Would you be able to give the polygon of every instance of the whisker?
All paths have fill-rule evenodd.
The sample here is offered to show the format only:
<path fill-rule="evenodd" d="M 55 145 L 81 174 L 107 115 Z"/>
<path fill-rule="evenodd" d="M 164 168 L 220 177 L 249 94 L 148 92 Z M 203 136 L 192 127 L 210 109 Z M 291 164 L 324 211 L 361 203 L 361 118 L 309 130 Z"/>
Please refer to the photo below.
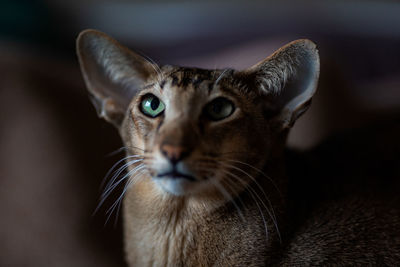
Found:
<path fill-rule="evenodd" d="M 244 202 L 243 202 L 241 197 L 240 196 L 240 192 L 238 192 L 236 197 L 237 197 L 240 202 L 241 206 L 245 207 L 246 210 L 246 206 Z M 229 188 L 233 189 L 231 188 L 233 187 L 234 189 L 236 185 L 237 188 L 237 186 L 234 182 L 230 180 L 227 180 L 223 182 L 227 182 L 226 183 L 228 187 L 229 184 L 233 186 Z"/>
<path fill-rule="evenodd" d="M 118 198 L 113 204 L 106 212 L 108 215 L 105 223 L 106 225 L 111 217 L 111 216 L 115 209 L 116 207 L 118 213 L 116 214 L 116 218 L 114 223 L 114 227 L 116 225 L 118 218 L 120 206 L 122 200 L 128 189 L 132 184 L 137 182 L 137 181 L 142 177 L 137 175 L 142 173 L 143 168 L 139 173 L 134 173 L 136 174 L 135 176 L 131 176 L 129 181 L 125 184 L 124 188 L 121 194 Z"/>
<path fill-rule="evenodd" d="M 109 154 L 106 155 L 106 157 L 110 157 L 115 155 L 121 152 L 126 150 L 127 148 L 124 146 L 114 151 L 109 153 Z"/>
<path fill-rule="evenodd" d="M 160 83 L 164 80 L 164 77 L 162 72 L 158 65 L 154 60 L 147 56 L 143 54 L 141 55 L 149 62 L 151 66 L 157 74 L 158 75 L 157 80 L 156 82 L 159 88 L 155 87 L 159 92 L 161 94 L 162 94 L 161 89 Z"/>
<path fill-rule="evenodd" d="M 164 78 L 161 70 L 158 65 L 153 59 L 146 55 L 142 53 L 141 52 L 141 56 L 145 58 L 150 64 L 159 76 L 160 77 L 162 78 L 160 79 L 158 80 L 161 81 L 164 79 Z"/>
<path fill-rule="evenodd" d="M 227 161 L 230 161 L 240 163 L 248 166 L 256 170 L 261 173 L 266 177 L 268 178 L 280 195 L 281 199 L 283 199 L 282 193 L 281 193 L 279 189 L 271 178 L 264 173 L 260 170 L 253 166 L 244 162 L 239 161 L 235 160 L 225 159 L 220 159 L 219 162 L 220 164 L 228 166 L 239 171 L 243 173 L 251 179 L 257 186 L 261 191 L 267 200 L 270 206 L 271 206 L 273 217 L 275 220 L 276 222 L 276 217 L 272 204 L 269 199 L 265 192 L 261 186 L 254 177 L 253 177 L 242 169 L 234 166 L 234 165 L 227 163 Z M 204 157 L 202 158 L 210 159 L 210 157 Z M 225 163 L 224 163 L 220 161 L 225 161 Z M 216 160 L 216 158 L 213 159 Z"/>
<path fill-rule="evenodd" d="M 204 164 L 204 162 L 199 162 L 196 166 L 196 171 L 202 172 L 200 171 L 208 171 L 208 168 L 216 167 L 216 164 L 211 162 Z M 243 214 L 240 209 L 233 200 L 233 197 L 228 193 L 230 192 L 226 192 L 229 196 L 228 200 L 231 201 L 233 201 L 233 203 L 235 207 L 238 211 L 239 215 L 241 214 L 243 216 L 240 216 L 242 220 L 245 218 Z M 239 201 L 241 205 L 241 206 L 245 207 L 245 205 L 240 196 L 240 194 L 236 194 L 238 195 L 236 196 Z M 233 187 L 233 191 L 231 186 L 229 186 L 229 183 L 228 184 L 224 184 L 229 187 L 232 192 L 234 192 L 236 191 L 234 187 Z M 219 183 L 215 186 L 218 187 L 220 186 L 223 187 L 222 184 L 216 181 L 215 182 Z M 230 182 L 228 179 L 227 181 L 223 181 L 225 182 Z M 215 180 L 211 180 L 212 184 L 214 181 Z M 234 185 L 235 184 L 231 183 L 232 186 L 234 186 Z M 224 197 L 227 198 L 225 194 Z M 223 192 L 220 193 L 222 193 L 224 194 Z"/>
<path fill-rule="evenodd" d="M 239 216 L 243 222 L 245 221 L 245 217 L 244 217 L 243 213 L 237 204 L 234 199 L 228 191 L 226 191 L 222 184 L 220 182 L 211 179 L 210 182 L 213 183 L 216 188 L 223 194 L 225 198 L 233 204 L 238 212 Z M 197 171 L 203 171 L 204 169 L 203 167 L 209 168 L 210 166 L 213 167 L 211 164 L 206 165 L 202 162 L 199 163 L 201 164 L 197 164 L 196 167 L 198 167 Z M 237 195 L 237 197 L 240 202 L 242 206 L 245 206 L 239 195 Z M 234 192 L 236 191 L 231 189 L 233 188 L 232 187 L 230 187 L 231 191 Z M 226 186 L 228 186 L 227 183 Z"/>
<path fill-rule="evenodd" d="M 215 83 L 215 87 L 218 83 L 223 77 L 228 70 L 229 72 L 229 69 L 225 69 L 219 76 L 216 80 Z"/>
<path fill-rule="evenodd" d="M 281 241 L 281 237 L 277 222 L 276 216 L 271 202 L 263 189 L 256 179 L 246 172 L 240 168 L 234 166 L 234 165 L 224 162 L 219 161 L 215 158 L 212 159 L 216 162 L 216 163 L 229 168 L 235 169 L 241 172 L 250 178 L 253 183 L 257 185 L 257 186 L 261 191 L 268 202 L 268 203 L 271 208 L 271 212 L 267 206 L 261 198 L 253 188 L 252 189 L 249 183 L 249 185 L 245 184 L 243 180 L 238 176 L 234 174 L 223 168 L 222 171 L 226 174 L 231 176 L 241 182 L 249 192 L 257 205 L 261 213 L 261 211 L 258 203 L 254 196 L 255 195 L 261 203 L 266 210 L 268 214 L 272 220 L 275 227 L 279 238 Z M 204 159 L 211 160 L 211 158 L 209 157 L 201 157 Z M 262 213 L 263 221 L 265 222 L 263 214 Z"/>
<path fill-rule="evenodd" d="M 106 157 L 110 157 L 115 155 L 123 151 L 126 151 L 130 149 L 134 149 L 137 150 L 142 151 L 144 152 L 145 150 L 141 148 L 134 146 L 124 146 L 120 148 L 119 148 L 114 151 L 109 153 L 109 154 L 106 155 Z"/>
<path fill-rule="evenodd" d="M 258 183 L 255 178 L 250 175 L 246 172 L 234 166 L 230 166 L 229 164 L 225 164 L 225 166 L 236 169 L 239 171 L 240 171 L 249 177 L 259 188 L 263 193 L 270 207 L 271 207 L 271 211 L 269 209 L 266 204 L 262 201 L 261 197 L 258 195 L 256 191 L 249 186 L 247 188 L 253 191 L 253 192 L 263 205 L 269 215 L 273 221 L 274 224 L 278 234 L 280 241 L 281 239 L 281 237 L 279 229 L 277 223 L 276 215 L 275 214 L 272 204 L 262 188 Z M 229 173 L 232 175 L 235 175 L 231 173 Z"/>
<path fill-rule="evenodd" d="M 280 195 L 281 198 L 283 198 L 283 196 L 281 192 L 273 179 L 266 174 L 264 172 L 250 164 L 241 161 L 229 159 L 223 159 L 223 160 L 231 162 L 233 162 L 237 163 L 242 164 L 249 167 L 258 172 L 268 179 L 273 185 Z"/>
<path fill-rule="evenodd" d="M 218 160 L 220 162 L 222 161 L 226 163 L 229 162 L 233 162 L 237 163 L 242 164 L 251 168 L 261 174 L 269 180 L 277 191 L 282 199 L 283 199 L 283 195 L 281 192 L 273 179 L 265 173 L 259 169 L 250 164 L 246 163 L 241 161 L 223 158 L 211 157 L 203 156 L 202 158 L 214 160 Z M 244 174 L 249 175 L 247 172 Z M 243 171 L 241 168 L 240 170 L 243 172 Z M 251 178 L 252 178 L 255 180 L 252 176 Z M 225 154 L 227 153 L 222 153 Z M 228 153 L 230 153 L 229 151 Z M 265 192 L 264 193 L 265 195 Z"/>
<path fill-rule="evenodd" d="M 127 156 L 120 160 L 115 163 L 109 170 L 106 174 L 100 186 L 102 188 L 104 185 L 107 179 L 114 169 L 122 162 L 128 159 L 135 158 L 144 158 L 143 156 L 135 155 L 130 155 L 132 156 Z"/>
<path fill-rule="evenodd" d="M 144 167 L 143 163 L 130 171 L 121 178 L 120 178 L 118 182 L 113 184 L 112 183 L 108 186 L 106 188 L 104 192 L 102 193 L 101 198 L 101 199 L 95 210 L 93 214 L 97 213 L 100 208 L 104 203 L 114 189 L 124 180 L 130 176 L 135 174 L 138 170 L 139 172 L 139 167 Z"/>
<path fill-rule="evenodd" d="M 108 195 L 110 191 L 111 191 L 117 186 L 121 183 L 121 181 L 125 179 L 130 175 L 136 171 L 140 168 L 144 166 L 143 164 L 139 164 L 139 165 L 135 167 L 135 168 L 130 171 L 117 182 L 113 183 L 115 184 L 110 184 L 103 193 L 102 196 L 104 196 Z"/>
<path fill-rule="evenodd" d="M 261 191 L 266 198 L 271 207 L 272 206 L 270 201 L 262 187 L 257 181 L 257 180 L 248 173 L 242 169 L 233 165 L 225 163 L 221 163 L 224 165 L 228 167 L 232 168 L 241 172 L 250 178 L 257 186 Z M 275 213 L 274 216 L 275 218 Z"/>
<path fill-rule="evenodd" d="M 257 181 L 256 179 L 246 172 L 240 168 L 236 168 L 240 171 L 249 177 L 257 186 L 261 191 L 263 195 L 264 195 L 268 202 L 271 207 L 273 216 L 275 219 L 276 221 L 276 216 L 272 206 L 272 204 L 267 195 L 262 187 Z M 276 188 L 279 194 L 280 192 L 279 190 L 276 186 Z M 281 196 L 282 198 L 282 195 Z"/>
<path fill-rule="evenodd" d="M 107 187 L 112 183 L 113 183 L 118 176 L 127 168 L 132 165 L 136 163 L 144 160 L 143 158 L 135 157 L 131 157 L 129 158 L 134 158 L 133 160 L 126 162 L 119 168 L 115 171 L 112 177 L 105 187 Z M 119 164 L 123 161 L 124 161 L 128 158 L 124 158 L 116 163 L 112 168 L 106 175 L 102 183 L 102 187 L 103 187 L 106 180 L 110 174 L 112 170 L 113 169 Z"/>
<path fill-rule="evenodd" d="M 263 213 L 260 206 L 259 205 L 257 200 L 254 196 L 252 192 L 249 190 L 250 195 L 253 199 L 258 209 L 261 216 L 262 220 L 263 221 L 266 234 L 266 238 L 268 241 L 268 226 Z M 246 183 L 239 177 L 225 170 L 221 170 L 226 174 L 234 178 L 243 184 L 243 187 L 244 185 L 246 189 L 249 189 L 251 187 L 248 187 Z M 262 200 L 259 199 L 259 202 L 260 200 L 263 204 Z M 266 210 L 268 211 L 267 207 Z"/>
<path fill-rule="evenodd" d="M 226 199 L 232 203 L 238 212 L 240 219 L 241 217 L 242 222 L 245 222 L 245 219 L 243 214 L 241 210 L 235 201 L 229 193 L 222 185 L 222 184 L 215 180 L 210 179 L 211 183 L 221 192 Z"/>

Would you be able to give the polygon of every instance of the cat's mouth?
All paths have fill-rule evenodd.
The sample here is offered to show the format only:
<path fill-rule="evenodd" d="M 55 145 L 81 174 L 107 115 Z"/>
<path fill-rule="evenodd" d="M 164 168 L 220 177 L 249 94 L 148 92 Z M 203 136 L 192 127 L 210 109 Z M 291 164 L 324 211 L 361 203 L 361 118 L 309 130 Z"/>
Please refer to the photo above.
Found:
<path fill-rule="evenodd" d="M 205 189 L 210 184 L 206 181 L 200 177 L 196 176 L 198 174 L 192 172 L 188 167 L 182 164 L 178 164 L 175 166 L 169 166 L 169 168 L 160 171 L 155 175 L 153 177 L 154 182 L 165 192 L 169 193 L 176 196 L 182 196 L 186 195 L 195 194 Z"/>
<path fill-rule="evenodd" d="M 175 170 L 172 171 L 163 173 L 157 175 L 157 177 L 162 178 L 182 179 L 185 179 L 191 181 L 196 181 L 196 178 L 190 175 L 184 174 L 179 172 Z"/>

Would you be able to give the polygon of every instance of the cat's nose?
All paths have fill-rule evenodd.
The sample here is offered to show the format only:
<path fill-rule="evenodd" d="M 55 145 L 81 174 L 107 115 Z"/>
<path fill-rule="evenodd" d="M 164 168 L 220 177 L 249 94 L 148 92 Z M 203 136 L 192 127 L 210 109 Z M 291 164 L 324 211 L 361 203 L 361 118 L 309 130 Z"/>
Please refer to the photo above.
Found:
<path fill-rule="evenodd" d="M 184 158 L 188 156 L 189 152 L 185 147 L 181 146 L 167 144 L 163 144 L 160 148 L 161 149 L 161 153 L 171 161 L 171 163 L 175 164 Z"/>

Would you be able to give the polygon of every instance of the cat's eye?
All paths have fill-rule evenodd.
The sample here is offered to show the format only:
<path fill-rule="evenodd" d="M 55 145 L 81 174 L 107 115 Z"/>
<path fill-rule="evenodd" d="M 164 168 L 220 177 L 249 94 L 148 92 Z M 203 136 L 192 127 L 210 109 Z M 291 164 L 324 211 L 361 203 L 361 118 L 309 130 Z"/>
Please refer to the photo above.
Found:
<path fill-rule="evenodd" d="M 229 100 L 226 98 L 222 97 L 218 97 L 206 105 L 206 106 L 204 110 L 206 116 L 212 120 L 216 121 L 221 120 L 230 116 L 233 112 L 235 108 L 233 103 Z"/>
<path fill-rule="evenodd" d="M 160 115 L 165 109 L 165 105 L 159 98 L 152 94 L 146 94 L 142 99 L 140 106 L 141 111 L 146 115 L 150 117 L 154 118 Z"/>

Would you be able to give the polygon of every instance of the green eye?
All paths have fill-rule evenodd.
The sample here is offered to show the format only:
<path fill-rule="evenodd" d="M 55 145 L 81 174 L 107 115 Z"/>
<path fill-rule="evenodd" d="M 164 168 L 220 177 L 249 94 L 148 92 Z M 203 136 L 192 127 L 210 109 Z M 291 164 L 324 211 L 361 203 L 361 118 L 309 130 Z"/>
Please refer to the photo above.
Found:
<path fill-rule="evenodd" d="M 215 99 L 208 104 L 206 106 L 204 111 L 207 116 L 208 117 L 212 120 L 216 121 L 221 120 L 231 115 L 233 112 L 235 108 L 232 102 L 229 100 L 225 98 L 221 97 Z"/>
<path fill-rule="evenodd" d="M 146 115 L 150 117 L 154 118 L 161 114 L 164 110 L 165 109 L 165 105 L 159 98 L 154 95 L 150 94 L 146 94 L 143 98 L 141 102 L 141 111 Z"/>

